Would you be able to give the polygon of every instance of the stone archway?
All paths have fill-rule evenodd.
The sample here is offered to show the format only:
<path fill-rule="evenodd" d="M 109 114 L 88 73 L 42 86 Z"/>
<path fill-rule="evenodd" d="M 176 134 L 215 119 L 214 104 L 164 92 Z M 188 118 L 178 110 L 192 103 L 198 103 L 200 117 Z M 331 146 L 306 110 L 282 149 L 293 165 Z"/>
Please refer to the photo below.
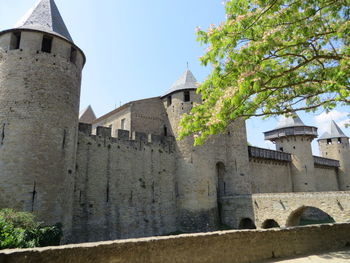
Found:
<path fill-rule="evenodd" d="M 305 225 L 320 224 L 329 223 L 333 223 L 336 221 L 331 216 L 322 210 L 316 207 L 308 206 L 302 206 L 291 213 L 288 218 L 286 224 L 287 227 L 292 226 L 300 226 Z"/>
<path fill-rule="evenodd" d="M 274 220 L 272 219 L 268 219 L 264 221 L 262 225 L 262 228 L 265 229 L 275 228 L 279 228 L 281 226 Z"/>
<path fill-rule="evenodd" d="M 249 218 L 245 218 L 241 219 L 241 220 L 239 224 L 239 229 L 256 229 L 256 227 L 253 221 L 254 220 L 252 220 Z"/>

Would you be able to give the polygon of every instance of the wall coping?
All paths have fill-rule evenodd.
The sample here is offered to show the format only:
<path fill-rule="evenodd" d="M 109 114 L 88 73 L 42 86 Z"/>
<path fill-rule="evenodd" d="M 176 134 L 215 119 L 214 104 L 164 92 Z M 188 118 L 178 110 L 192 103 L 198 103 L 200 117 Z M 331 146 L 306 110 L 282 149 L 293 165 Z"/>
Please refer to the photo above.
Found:
<path fill-rule="evenodd" d="M 235 230 L 206 233 L 186 234 L 175 236 L 145 238 L 100 242 L 31 249 L 0 250 L 0 262 L 24 262 L 28 263 L 55 262 L 131 262 L 151 262 L 155 263 L 166 262 L 176 263 L 187 262 L 214 262 L 225 262 L 236 263 L 254 262 L 266 259 L 302 255 L 309 253 L 321 252 L 342 249 L 349 245 L 350 239 L 348 234 L 350 230 L 350 223 L 337 223 L 331 224 L 316 225 L 299 227 L 290 227 L 281 229 Z"/>

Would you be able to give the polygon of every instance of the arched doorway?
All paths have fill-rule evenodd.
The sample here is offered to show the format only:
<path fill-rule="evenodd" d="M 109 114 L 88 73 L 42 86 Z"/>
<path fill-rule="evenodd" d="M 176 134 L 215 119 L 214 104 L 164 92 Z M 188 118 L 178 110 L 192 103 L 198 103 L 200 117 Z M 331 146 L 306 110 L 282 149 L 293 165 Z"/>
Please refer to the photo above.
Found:
<path fill-rule="evenodd" d="M 249 218 L 244 218 L 240 221 L 239 225 L 239 229 L 256 229 L 256 227 L 253 221 Z"/>
<path fill-rule="evenodd" d="M 217 180 L 216 178 L 217 185 L 216 183 L 217 197 L 218 217 L 219 226 L 221 227 L 224 224 L 222 218 L 222 204 L 221 200 L 226 194 L 225 172 L 225 167 L 224 163 L 220 162 L 219 161 L 216 165 L 216 172 Z"/>
<path fill-rule="evenodd" d="M 330 215 L 318 208 L 314 207 L 307 206 L 303 206 L 292 212 L 287 221 L 286 226 L 299 226 L 317 224 L 334 223 L 335 221 Z"/>
<path fill-rule="evenodd" d="M 279 228 L 280 227 L 278 223 L 274 220 L 272 219 L 268 219 L 267 221 L 266 219 L 262 225 L 262 228 L 265 229 L 275 228 Z"/>

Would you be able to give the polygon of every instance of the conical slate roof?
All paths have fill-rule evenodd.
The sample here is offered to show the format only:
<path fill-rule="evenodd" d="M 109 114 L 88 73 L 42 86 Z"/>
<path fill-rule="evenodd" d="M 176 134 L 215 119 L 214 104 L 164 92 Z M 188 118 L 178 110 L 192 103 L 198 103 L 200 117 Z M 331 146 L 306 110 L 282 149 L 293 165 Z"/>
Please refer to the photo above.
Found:
<path fill-rule="evenodd" d="M 79 122 L 91 124 L 96 118 L 96 116 L 91 106 L 89 105 L 88 107 L 83 110 L 79 113 Z"/>
<path fill-rule="evenodd" d="M 336 123 L 336 122 L 332 120 L 332 121 L 328 127 L 327 131 L 318 139 L 320 140 L 336 138 L 348 138 Z"/>
<path fill-rule="evenodd" d="M 196 90 L 197 88 L 197 81 L 196 79 L 190 70 L 187 69 L 181 76 L 164 95 L 165 96 L 175 92 L 183 90 L 187 90 L 191 89 Z"/>
<path fill-rule="evenodd" d="M 54 1 L 55 0 L 40 0 L 15 26 L 15 28 L 32 29 L 41 31 L 60 36 L 72 42 L 73 41 L 67 28 Z"/>
<path fill-rule="evenodd" d="M 290 127 L 306 126 L 302 121 L 299 116 L 295 113 L 294 112 L 293 116 L 288 117 L 282 116 L 281 116 L 276 128 L 277 129 L 285 128 Z"/>

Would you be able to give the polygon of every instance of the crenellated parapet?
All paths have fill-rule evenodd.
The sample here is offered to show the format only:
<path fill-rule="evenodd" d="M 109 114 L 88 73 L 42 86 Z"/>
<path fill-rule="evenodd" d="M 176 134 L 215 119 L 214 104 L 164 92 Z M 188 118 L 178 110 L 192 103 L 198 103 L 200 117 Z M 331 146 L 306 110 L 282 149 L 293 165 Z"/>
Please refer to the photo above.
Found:
<path fill-rule="evenodd" d="M 96 140 L 100 139 L 104 139 L 108 138 L 111 143 L 122 143 L 130 145 L 135 145 L 136 149 L 142 143 L 143 145 L 160 147 L 166 149 L 166 153 L 173 153 L 175 150 L 175 138 L 172 136 L 164 136 L 152 134 L 149 134 L 141 132 L 131 132 L 124 130 L 118 129 L 115 133 L 115 137 L 112 136 L 112 130 L 108 127 L 104 127 L 100 126 L 96 128 L 96 135 L 92 134 L 92 124 L 79 123 L 79 133 L 87 136 Z"/>

